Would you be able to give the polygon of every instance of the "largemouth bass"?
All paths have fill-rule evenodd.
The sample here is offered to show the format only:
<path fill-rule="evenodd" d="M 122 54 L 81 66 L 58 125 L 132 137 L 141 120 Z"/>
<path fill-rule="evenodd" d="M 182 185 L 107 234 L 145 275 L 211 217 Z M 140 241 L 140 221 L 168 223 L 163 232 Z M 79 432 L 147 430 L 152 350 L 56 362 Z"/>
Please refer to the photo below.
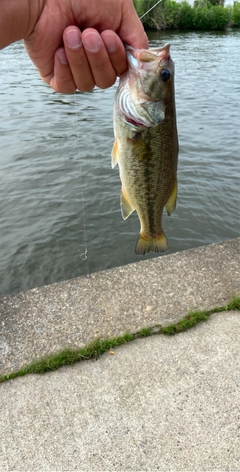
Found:
<path fill-rule="evenodd" d="M 112 152 L 112 168 L 118 163 L 120 178 L 122 184 L 121 199 L 121 207 L 123 219 L 127 218 L 136 209 L 141 227 L 135 250 L 136 254 L 143 255 L 151 251 L 156 252 L 165 252 L 168 247 L 166 237 L 162 228 L 162 215 L 164 206 L 169 216 L 174 210 L 176 205 L 177 191 L 177 174 L 178 144 L 174 92 L 174 64 L 169 54 L 170 45 L 168 44 L 161 48 L 152 48 L 148 50 L 138 50 L 127 46 L 128 71 L 121 76 L 115 99 L 114 110 L 114 130 L 115 140 Z"/>

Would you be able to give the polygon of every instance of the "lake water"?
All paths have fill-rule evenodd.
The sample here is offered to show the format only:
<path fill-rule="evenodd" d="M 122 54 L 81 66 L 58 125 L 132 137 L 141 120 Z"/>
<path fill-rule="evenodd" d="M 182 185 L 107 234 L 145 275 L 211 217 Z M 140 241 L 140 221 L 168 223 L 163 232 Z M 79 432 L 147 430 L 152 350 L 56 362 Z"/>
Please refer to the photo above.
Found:
<path fill-rule="evenodd" d="M 21 43 L 17 43 L 0 52 L 0 296 L 67 279 L 92 272 L 106 269 L 151 257 L 163 257 L 155 255 L 140 257 L 135 255 L 134 249 L 139 230 L 139 222 L 135 212 L 127 221 L 122 220 L 119 203 L 120 185 L 117 167 L 112 171 L 110 157 L 113 140 L 112 110 L 116 86 L 104 91 L 97 89 L 90 93 L 71 95 L 61 95 L 56 93 L 40 80 Z M 175 83 L 178 127 L 180 147 L 178 179 L 179 187 L 177 208 L 170 218 L 164 214 L 163 226 L 168 239 L 170 253 L 239 236 L 239 126 L 240 122 L 239 95 L 240 32 L 230 31 L 225 33 L 149 33 L 151 46 L 159 46 L 167 41 L 171 43 L 171 54 L 175 63 L 176 75 Z M 86 248 L 84 222 L 85 226 L 88 255 L 87 262 L 80 257 Z"/>

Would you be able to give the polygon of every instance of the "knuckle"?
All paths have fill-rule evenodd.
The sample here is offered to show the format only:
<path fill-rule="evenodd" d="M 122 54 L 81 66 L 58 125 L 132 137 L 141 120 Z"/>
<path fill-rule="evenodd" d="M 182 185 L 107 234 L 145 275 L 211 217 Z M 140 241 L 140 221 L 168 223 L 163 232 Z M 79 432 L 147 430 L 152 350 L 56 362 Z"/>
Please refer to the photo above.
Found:
<path fill-rule="evenodd" d="M 106 89 L 114 85 L 116 80 L 116 75 L 115 78 L 110 79 L 109 78 L 107 82 L 103 83 L 99 83 L 99 85 L 97 82 L 97 86 L 102 89 Z"/>
<path fill-rule="evenodd" d="M 68 94 L 75 93 L 73 92 L 77 89 L 76 88 L 74 81 L 71 79 L 67 80 L 63 80 L 61 77 L 61 79 L 57 79 L 55 83 L 56 83 L 56 87 L 55 90 L 60 93 Z M 56 89 L 57 87 L 57 91 Z"/>
<path fill-rule="evenodd" d="M 81 84 L 78 86 L 77 87 L 79 91 L 84 92 L 89 92 L 93 90 L 95 86 L 95 83 L 91 83 L 87 84 Z"/>
<path fill-rule="evenodd" d="M 59 93 L 66 94 L 71 94 L 75 92 L 76 88 L 74 87 L 71 88 L 67 87 L 58 86 L 58 87 L 54 89 Z"/>
<path fill-rule="evenodd" d="M 109 58 L 107 58 L 99 62 L 96 61 L 93 65 L 92 63 L 92 68 L 94 68 L 96 70 L 104 70 L 108 68 L 110 64 L 110 62 Z"/>

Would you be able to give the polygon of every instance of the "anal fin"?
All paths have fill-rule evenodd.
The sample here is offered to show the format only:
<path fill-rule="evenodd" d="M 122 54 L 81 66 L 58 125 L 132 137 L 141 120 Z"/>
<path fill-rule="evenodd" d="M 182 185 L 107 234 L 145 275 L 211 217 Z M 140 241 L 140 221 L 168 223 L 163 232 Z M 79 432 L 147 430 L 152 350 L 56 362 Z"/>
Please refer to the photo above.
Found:
<path fill-rule="evenodd" d="M 125 191 L 124 190 L 122 186 L 122 188 L 120 201 L 121 205 L 121 208 L 122 216 L 124 220 L 127 219 L 134 210 L 134 209 L 131 204 L 127 196 Z"/>
<path fill-rule="evenodd" d="M 169 198 L 166 204 L 165 203 L 165 208 L 167 212 L 167 213 L 170 217 L 171 213 L 175 210 L 176 207 L 177 195 L 178 184 L 177 186 L 177 179 L 175 179 L 174 182 L 172 190 Z"/>

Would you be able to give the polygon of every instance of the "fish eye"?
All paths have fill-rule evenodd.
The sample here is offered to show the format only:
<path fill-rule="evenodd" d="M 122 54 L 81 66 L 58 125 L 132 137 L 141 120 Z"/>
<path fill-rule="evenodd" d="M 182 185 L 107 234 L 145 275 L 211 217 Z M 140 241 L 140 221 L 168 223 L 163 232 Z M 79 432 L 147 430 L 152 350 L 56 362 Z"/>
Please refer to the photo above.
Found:
<path fill-rule="evenodd" d="M 162 69 L 161 73 L 160 74 L 163 81 L 165 82 L 169 79 L 171 75 L 169 70 L 167 69 Z"/>

